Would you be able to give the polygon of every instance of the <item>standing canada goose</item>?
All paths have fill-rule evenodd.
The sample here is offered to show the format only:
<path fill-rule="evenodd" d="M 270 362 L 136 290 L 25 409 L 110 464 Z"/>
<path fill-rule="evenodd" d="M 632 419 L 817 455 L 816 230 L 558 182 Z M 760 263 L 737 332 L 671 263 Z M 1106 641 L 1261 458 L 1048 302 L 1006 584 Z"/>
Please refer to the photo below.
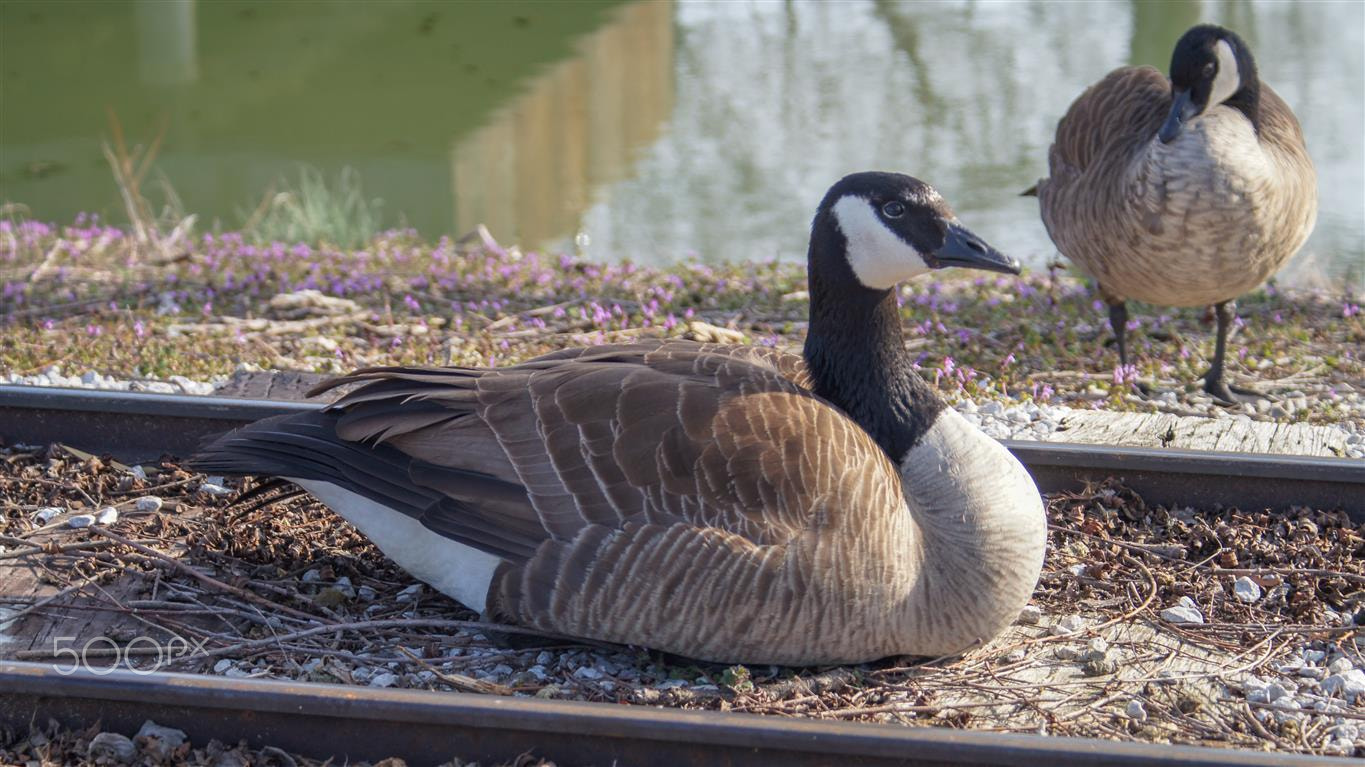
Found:
<path fill-rule="evenodd" d="M 896 284 L 934 268 L 957 266 L 1018 273 L 1018 265 L 963 228 L 939 194 L 916 179 L 887 172 L 846 176 L 828 191 L 814 218 L 809 249 L 810 324 L 803 357 L 765 348 L 666 341 L 565 350 L 502 369 L 392 367 L 365 369 L 322 385 L 361 384 L 321 412 L 269 418 L 221 437 L 193 461 L 203 471 L 285 477 L 346 518 L 405 570 L 489 618 L 562 634 L 643 646 L 712 661 L 806 665 L 858 662 L 899 654 L 938 655 L 958 652 L 995 635 L 1012 621 L 1034 590 L 1044 553 L 1045 521 L 1038 490 L 1025 470 L 1001 445 L 967 423 L 917 375 L 903 343 Z"/>
<path fill-rule="evenodd" d="M 1095 279 L 1108 306 L 1121 364 L 1128 365 L 1125 337 L 1128 298 L 1165 306 L 1214 306 L 1218 317 L 1215 356 L 1204 380 L 1205 391 L 1228 403 L 1237 399 L 1224 379 L 1225 346 L 1236 297 L 1268 280 L 1304 243 L 1314 227 L 1317 205 L 1315 173 L 1295 115 L 1280 97 L 1259 79 L 1251 53 L 1242 39 L 1221 26 L 1199 25 L 1182 35 L 1172 55 L 1169 81 L 1152 67 L 1120 67 L 1080 95 L 1059 123 L 1049 155 L 1050 176 L 1036 187 L 1046 228 L 1060 251 Z"/>

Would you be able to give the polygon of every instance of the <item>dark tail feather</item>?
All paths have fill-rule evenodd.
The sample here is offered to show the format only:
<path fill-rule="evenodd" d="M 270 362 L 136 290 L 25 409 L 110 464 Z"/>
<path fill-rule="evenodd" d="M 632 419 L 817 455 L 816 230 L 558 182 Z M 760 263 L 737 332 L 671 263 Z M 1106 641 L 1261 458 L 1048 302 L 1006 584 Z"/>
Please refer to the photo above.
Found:
<path fill-rule="evenodd" d="M 1038 195 L 1039 184 L 1035 183 L 1034 185 L 1020 193 L 1020 196 L 1029 197 L 1037 197 Z"/>
<path fill-rule="evenodd" d="M 415 517 L 439 496 L 435 492 L 414 487 L 407 477 L 408 458 L 392 448 L 350 442 L 337 438 L 334 429 L 340 414 L 318 411 L 266 418 L 217 437 L 187 461 L 190 468 L 210 473 L 267 477 L 288 477 L 325 481 L 374 497 L 378 494 L 387 504 Z"/>
<path fill-rule="evenodd" d="M 337 426 L 345 416 L 336 411 L 313 411 L 263 419 L 213 439 L 187 462 L 195 470 L 228 475 L 246 475 L 329 482 L 418 521 L 433 532 L 492 554 L 524 562 L 547 536 L 524 487 L 487 474 L 427 463 L 407 455 L 389 445 L 346 440 L 337 435 Z M 278 481 L 245 493 L 237 502 L 259 500 L 280 485 Z M 266 504 L 294 495 L 288 491 L 265 499 Z"/>

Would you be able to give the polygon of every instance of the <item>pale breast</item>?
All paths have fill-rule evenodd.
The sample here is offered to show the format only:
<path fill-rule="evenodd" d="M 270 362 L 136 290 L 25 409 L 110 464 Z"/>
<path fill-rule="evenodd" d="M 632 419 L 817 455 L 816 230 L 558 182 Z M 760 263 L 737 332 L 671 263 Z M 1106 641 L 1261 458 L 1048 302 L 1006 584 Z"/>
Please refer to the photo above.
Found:
<path fill-rule="evenodd" d="M 1129 164 L 1118 193 L 1108 197 L 1098 215 L 1101 235 L 1086 242 L 1076 242 L 1069 255 L 1097 278 L 1111 295 L 1169 306 L 1194 306 L 1220 303 L 1250 291 L 1270 277 L 1301 247 L 1311 229 L 1316 209 L 1315 190 L 1295 175 L 1295 167 L 1273 146 L 1267 146 L 1240 111 L 1219 105 L 1189 124 L 1176 140 L 1165 145 L 1155 137 Z"/>

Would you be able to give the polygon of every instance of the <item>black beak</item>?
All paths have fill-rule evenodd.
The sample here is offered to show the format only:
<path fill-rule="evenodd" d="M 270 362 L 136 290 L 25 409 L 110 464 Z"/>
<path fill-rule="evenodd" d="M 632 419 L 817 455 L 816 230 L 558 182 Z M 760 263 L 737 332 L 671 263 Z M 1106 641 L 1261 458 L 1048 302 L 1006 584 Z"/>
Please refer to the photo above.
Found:
<path fill-rule="evenodd" d="M 1158 132 L 1158 136 L 1163 143 L 1169 143 L 1179 135 L 1182 129 L 1183 125 L 1199 113 L 1199 108 L 1192 101 L 1188 90 L 1176 90 L 1173 95 L 1173 103 L 1167 118 Z"/>
<path fill-rule="evenodd" d="M 954 267 L 969 268 L 1019 275 L 1022 267 L 1018 261 L 997 251 L 967 229 L 956 223 L 948 225 L 947 238 L 943 245 L 930 255 L 930 266 L 934 268 Z"/>

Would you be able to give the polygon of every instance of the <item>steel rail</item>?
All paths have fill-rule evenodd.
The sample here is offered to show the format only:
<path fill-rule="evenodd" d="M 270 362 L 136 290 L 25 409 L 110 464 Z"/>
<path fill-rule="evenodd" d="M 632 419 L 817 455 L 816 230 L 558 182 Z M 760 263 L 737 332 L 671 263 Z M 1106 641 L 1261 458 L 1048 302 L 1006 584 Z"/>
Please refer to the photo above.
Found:
<path fill-rule="evenodd" d="M 1109 477 L 1118 478 L 1152 504 L 1209 508 L 1218 505 L 1248 509 L 1282 509 L 1292 506 L 1345 510 L 1355 521 L 1365 521 L 1365 460 L 1007 440 L 1003 442 L 1026 467 L 1044 493 L 1071 491 Z M 128 460 L 149 460 L 165 455 L 186 456 L 210 436 L 267 416 L 318 408 L 318 403 L 240 399 L 220 397 L 0 385 L 0 444 L 61 442 L 91 452 Z"/>
<path fill-rule="evenodd" d="M 211 739 L 267 746 L 343 763 L 397 756 L 414 765 L 438 764 L 453 757 L 484 762 L 510 760 L 529 750 L 562 765 L 649 765 L 658 767 L 779 765 L 794 767 L 833 765 L 869 766 L 1047 765 L 1051 767 L 1170 765 L 1213 767 L 1276 765 L 1314 767 L 1346 762 L 1326 758 L 1236 750 L 1010 734 L 942 728 L 806 720 L 727 713 L 455 693 L 362 688 L 338 685 L 235 679 L 187 674 L 77 671 L 66 676 L 51 665 L 0 661 L 0 725 L 20 734 L 51 719 L 81 729 L 99 720 L 104 729 L 131 734 L 147 719 L 184 731 L 200 747 Z"/>

